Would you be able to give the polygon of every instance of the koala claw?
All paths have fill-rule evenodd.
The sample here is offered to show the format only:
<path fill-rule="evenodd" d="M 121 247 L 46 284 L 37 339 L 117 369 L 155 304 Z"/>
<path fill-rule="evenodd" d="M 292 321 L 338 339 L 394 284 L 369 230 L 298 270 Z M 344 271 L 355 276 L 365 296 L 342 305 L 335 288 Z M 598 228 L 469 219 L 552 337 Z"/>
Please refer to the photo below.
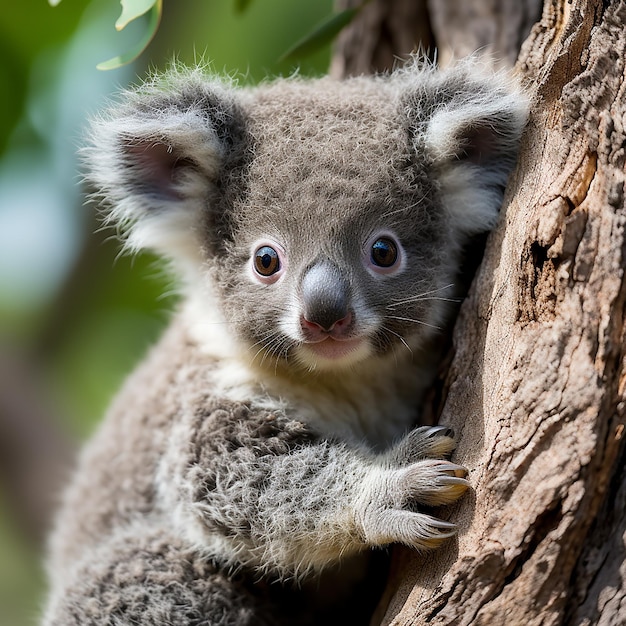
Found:
<path fill-rule="evenodd" d="M 431 506 L 449 504 L 457 500 L 469 487 L 469 483 L 465 478 L 468 469 L 445 460 L 427 459 L 415 463 L 398 471 L 398 482 L 396 486 L 396 501 L 403 506 L 407 503 L 414 501 Z"/>
<path fill-rule="evenodd" d="M 366 543 L 373 545 L 383 545 L 388 543 L 399 542 L 417 549 L 424 549 L 436 547 L 444 540 L 456 534 L 456 525 L 416 511 L 416 505 L 435 506 L 449 504 L 457 500 L 470 486 L 466 478 L 468 472 L 466 468 L 444 459 L 423 458 L 408 465 L 395 468 L 379 470 L 373 474 L 363 494 L 363 513 L 360 517 L 361 526 Z M 423 434 L 428 435 L 428 430 L 422 430 L 419 441 L 423 441 Z M 406 443 L 406 439 L 400 445 Z"/>
<path fill-rule="evenodd" d="M 428 426 L 414 429 L 409 433 L 389 451 L 389 458 L 391 462 L 403 465 L 429 458 L 440 458 L 449 457 L 456 446 L 453 430 L 445 426 Z"/>
<path fill-rule="evenodd" d="M 366 541 L 371 545 L 383 545 L 395 542 L 404 544 L 418 550 L 430 549 L 438 546 L 445 540 L 457 534 L 457 528 L 455 524 L 424 514 L 404 510 L 388 509 L 382 511 L 378 511 L 375 517 L 371 514 L 365 521 Z"/>
<path fill-rule="evenodd" d="M 425 434 L 428 437 L 440 437 L 438 436 L 448 437 L 454 439 L 455 435 L 454 430 L 449 427 L 441 425 L 426 427 Z"/>

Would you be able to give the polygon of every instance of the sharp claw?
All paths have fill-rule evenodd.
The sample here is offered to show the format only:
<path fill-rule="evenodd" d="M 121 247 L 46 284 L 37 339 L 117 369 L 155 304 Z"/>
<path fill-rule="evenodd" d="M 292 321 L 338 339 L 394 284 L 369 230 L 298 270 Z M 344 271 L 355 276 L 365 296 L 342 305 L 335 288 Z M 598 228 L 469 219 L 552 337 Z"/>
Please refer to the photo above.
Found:
<path fill-rule="evenodd" d="M 436 426 L 432 426 L 427 433 L 427 437 L 443 436 L 447 437 L 454 438 L 454 430 L 446 426 L 438 425 Z"/>
<path fill-rule="evenodd" d="M 436 527 L 444 530 L 448 530 L 456 532 L 457 528 L 456 524 L 442 520 L 438 519 L 434 519 L 432 523 L 432 525 Z"/>
<path fill-rule="evenodd" d="M 451 485 L 461 485 L 465 487 L 469 487 L 470 483 L 462 477 L 454 476 L 444 476 L 439 479 L 441 483 Z"/>
<path fill-rule="evenodd" d="M 450 462 L 439 465 L 439 469 L 446 472 L 451 472 L 451 475 L 458 478 L 463 478 L 468 475 L 468 470 L 463 466 L 458 465 Z"/>

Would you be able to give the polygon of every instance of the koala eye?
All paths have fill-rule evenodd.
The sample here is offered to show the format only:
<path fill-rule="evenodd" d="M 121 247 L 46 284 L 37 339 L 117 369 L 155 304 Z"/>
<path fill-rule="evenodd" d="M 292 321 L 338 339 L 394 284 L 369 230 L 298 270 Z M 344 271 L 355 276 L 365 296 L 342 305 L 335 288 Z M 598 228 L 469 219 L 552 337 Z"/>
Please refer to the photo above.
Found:
<path fill-rule="evenodd" d="M 372 244 L 371 251 L 371 262 L 376 266 L 380 268 L 387 269 L 394 266 L 398 259 L 398 248 L 395 242 L 391 239 L 387 237 L 381 237 Z"/>
<path fill-rule="evenodd" d="M 277 273 L 281 267 L 280 259 L 276 250 L 270 246 L 264 245 L 256 250 L 254 257 L 254 268 L 259 275 L 263 277 L 269 277 Z"/>

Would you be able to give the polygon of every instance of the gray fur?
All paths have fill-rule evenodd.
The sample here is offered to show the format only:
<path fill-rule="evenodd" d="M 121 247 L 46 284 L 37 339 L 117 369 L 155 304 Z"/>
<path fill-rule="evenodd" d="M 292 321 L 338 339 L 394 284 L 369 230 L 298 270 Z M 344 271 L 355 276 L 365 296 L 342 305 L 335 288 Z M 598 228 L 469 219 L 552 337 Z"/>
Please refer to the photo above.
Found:
<path fill-rule="evenodd" d="M 446 461 L 455 446 L 450 432 L 437 428 L 412 429 L 422 393 L 433 375 L 427 343 L 445 317 L 445 300 L 452 292 L 463 243 L 494 224 L 526 115 L 525 101 L 506 76 L 484 74 L 474 59 L 442 73 L 415 63 L 390 75 L 346 80 L 280 80 L 247 90 L 195 70 L 174 69 L 131 92 L 94 123 L 92 143 L 85 151 L 90 177 L 107 208 L 105 219 L 120 226 L 130 249 L 152 248 L 169 258 L 182 275 L 184 299 L 169 331 L 124 387 L 98 433 L 85 448 L 52 537 L 49 564 L 51 590 L 44 625 L 194 625 L 331 623 L 320 596 L 311 603 L 306 581 L 333 576 L 342 561 L 340 603 L 358 587 L 358 554 L 398 541 L 419 550 L 433 547 L 454 534 L 454 526 L 419 509 L 454 502 L 466 490 L 465 469 Z M 358 606 L 345 612 L 333 606 L 334 622 L 359 623 Z M 298 592 L 289 585 L 294 579 L 305 587 Z"/>

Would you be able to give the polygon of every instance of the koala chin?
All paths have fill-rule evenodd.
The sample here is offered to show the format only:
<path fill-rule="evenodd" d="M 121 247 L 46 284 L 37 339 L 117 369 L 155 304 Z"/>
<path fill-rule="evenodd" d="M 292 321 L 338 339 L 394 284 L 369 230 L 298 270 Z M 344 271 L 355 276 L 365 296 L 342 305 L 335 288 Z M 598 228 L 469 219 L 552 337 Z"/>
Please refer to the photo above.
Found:
<path fill-rule="evenodd" d="M 419 550 L 432 549 L 455 534 L 455 524 L 435 517 L 432 507 L 452 503 L 468 489 L 467 470 L 449 460 L 456 442 L 445 427 L 418 426 L 421 395 L 432 379 L 437 360 L 429 343 L 445 323 L 449 301 L 457 296 L 462 246 L 494 225 L 527 115 L 527 101 L 509 75 L 487 73 L 475 58 L 441 72 L 416 60 L 389 74 L 344 80 L 284 78 L 246 89 L 197 69 L 174 68 L 121 95 L 119 102 L 93 121 L 89 144 L 83 151 L 88 178 L 102 202 L 105 222 L 118 227 L 130 252 L 149 248 L 166 258 L 180 278 L 182 299 L 168 330 L 125 384 L 97 433 L 83 450 L 51 536 L 48 564 L 50 595 L 43 622 L 44 626 L 113 625 L 151 626 L 367 623 L 377 599 L 376 592 L 364 592 L 371 572 L 367 556 L 394 542 Z"/>

